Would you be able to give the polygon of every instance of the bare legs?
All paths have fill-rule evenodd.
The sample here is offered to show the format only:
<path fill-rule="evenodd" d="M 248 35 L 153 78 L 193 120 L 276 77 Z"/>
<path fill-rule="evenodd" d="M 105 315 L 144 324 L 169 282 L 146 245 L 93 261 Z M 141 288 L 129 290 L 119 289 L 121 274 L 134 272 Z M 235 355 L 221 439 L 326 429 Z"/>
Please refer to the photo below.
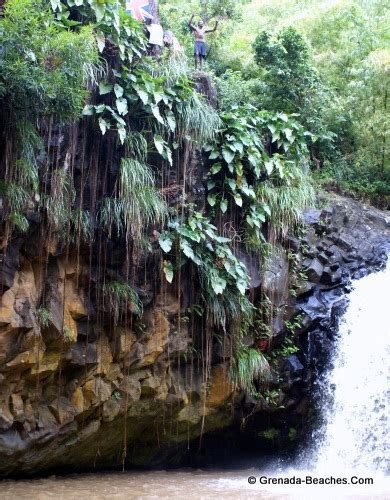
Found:
<path fill-rule="evenodd" d="M 195 69 L 198 70 L 202 70 L 203 68 L 203 57 L 201 56 L 196 55 L 195 58 Z"/>

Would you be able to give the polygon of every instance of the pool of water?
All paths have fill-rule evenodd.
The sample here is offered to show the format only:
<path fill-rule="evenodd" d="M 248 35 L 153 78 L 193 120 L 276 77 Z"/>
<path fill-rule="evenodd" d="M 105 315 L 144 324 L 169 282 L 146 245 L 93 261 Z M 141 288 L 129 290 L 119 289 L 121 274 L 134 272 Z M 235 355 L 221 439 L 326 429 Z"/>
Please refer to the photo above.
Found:
<path fill-rule="evenodd" d="M 53 476 L 43 479 L 20 480 L 16 481 L 7 480 L 0 483 L 0 500 L 31 499 L 45 500 L 54 498 L 67 500 L 76 499 L 98 500 L 103 499 L 162 499 L 166 498 L 181 499 L 253 498 L 272 499 L 311 499 L 315 498 L 350 499 L 366 498 L 389 499 L 388 484 L 383 477 L 375 477 L 373 485 L 348 485 L 260 484 L 260 477 L 300 478 L 305 481 L 306 471 L 287 470 L 283 473 L 261 473 L 255 469 L 235 471 L 205 471 L 195 470 L 144 472 L 105 473 L 74 475 L 65 477 Z M 255 484 L 249 484 L 248 477 L 257 479 Z"/>

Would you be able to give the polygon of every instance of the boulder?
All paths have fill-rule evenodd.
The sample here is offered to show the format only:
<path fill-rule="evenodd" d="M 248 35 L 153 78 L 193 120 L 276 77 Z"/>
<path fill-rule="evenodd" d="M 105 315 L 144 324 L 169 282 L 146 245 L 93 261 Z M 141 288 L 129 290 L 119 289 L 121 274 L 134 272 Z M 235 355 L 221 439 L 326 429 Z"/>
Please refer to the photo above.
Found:
<path fill-rule="evenodd" d="M 263 291 L 270 297 L 272 297 L 273 302 L 276 307 L 282 306 L 287 302 L 289 295 L 289 266 L 286 254 L 286 252 L 280 247 L 276 249 L 274 254 L 266 261 L 264 270 L 263 271 L 263 279 L 262 283 Z"/>
<path fill-rule="evenodd" d="M 219 407 L 225 403 L 230 397 L 233 393 L 234 389 L 228 378 L 228 365 L 220 365 L 212 369 L 210 380 L 211 384 L 210 389 L 208 393 L 206 401 L 207 407 Z"/>
<path fill-rule="evenodd" d="M 15 275 L 19 267 L 20 257 L 20 249 L 23 243 L 23 239 L 21 237 L 10 242 L 7 247 L 6 250 L 0 253 L 0 287 L 4 290 L 13 286 L 15 278 Z"/>
<path fill-rule="evenodd" d="M 11 403 L 12 413 L 15 419 L 20 420 L 24 415 L 24 406 L 22 398 L 19 394 L 12 394 L 11 397 Z"/>
<path fill-rule="evenodd" d="M 133 375 L 128 375 L 124 377 L 119 386 L 120 391 L 125 394 L 126 394 L 130 402 L 135 402 L 139 400 L 141 395 L 141 390 L 140 373 L 138 372 Z"/>
<path fill-rule="evenodd" d="M 70 400 L 73 407 L 75 411 L 75 415 L 81 414 L 82 413 L 87 409 L 90 407 L 88 405 L 89 401 L 84 400 L 84 396 L 83 391 L 81 387 L 77 387 L 71 396 Z"/>
<path fill-rule="evenodd" d="M 111 397 L 112 391 L 111 384 L 105 381 L 100 377 L 95 377 L 92 379 L 87 381 L 83 386 L 83 393 L 84 399 L 88 404 L 93 405 L 101 404 L 107 400 Z"/>
<path fill-rule="evenodd" d="M 74 406 L 69 399 L 64 397 L 60 397 L 52 402 L 48 407 L 53 414 L 56 418 L 57 422 L 62 425 L 67 423 L 73 421 L 76 414 L 76 410 Z"/>
<path fill-rule="evenodd" d="M 309 266 L 307 267 L 306 272 L 309 281 L 313 283 L 319 283 L 324 269 L 324 267 L 321 263 L 317 258 L 316 258 L 311 261 L 311 262 Z"/>
<path fill-rule="evenodd" d="M 121 360 L 129 353 L 137 338 L 134 332 L 128 328 L 124 327 L 115 327 L 113 333 L 113 339 L 111 343 L 111 347 L 113 356 L 115 360 Z"/>
<path fill-rule="evenodd" d="M 114 420 L 115 420 L 121 409 L 121 407 L 119 403 L 116 399 L 112 398 L 104 402 L 102 414 L 102 418 L 104 422 L 110 422 Z"/>
<path fill-rule="evenodd" d="M 13 425 L 14 419 L 9 407 L 8 401 L 3 401 L 1 402 L 0 403 L 0 431 L 5 431 L 7 430 Z"/>

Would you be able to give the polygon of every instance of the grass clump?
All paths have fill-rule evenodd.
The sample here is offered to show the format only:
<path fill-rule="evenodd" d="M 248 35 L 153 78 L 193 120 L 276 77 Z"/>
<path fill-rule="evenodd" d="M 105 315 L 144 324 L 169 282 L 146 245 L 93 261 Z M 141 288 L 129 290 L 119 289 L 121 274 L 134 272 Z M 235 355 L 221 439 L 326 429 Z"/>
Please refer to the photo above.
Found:
<path fill-rule="evenodd" d="M 117 325 L 119 320 L 119 315 L 121 306 L 126 303 L 131 302 L 134 312 L 139 316 L 141 316 L 143 311 L 143 305 L 136 290 L 132 286 L 127 283 L 118 281 L 113 281 L 103 284 L 103 294 L 107 297 L 110 310 L 113 314 L 114 324 Z"/>
<path fill-rule="evenodd" d="M 263 383 L 268 381 L 270 377 L 270 368 L 267 360 L 261 352 L 251 347 L 248 347 L 242 344 L 234 351 L 231 362 L 230 373 L 230 379 L 235 387 L 244 391 L 250 395 L 255 395 L 257 392 L 254 382 L 256 380 Z"/>

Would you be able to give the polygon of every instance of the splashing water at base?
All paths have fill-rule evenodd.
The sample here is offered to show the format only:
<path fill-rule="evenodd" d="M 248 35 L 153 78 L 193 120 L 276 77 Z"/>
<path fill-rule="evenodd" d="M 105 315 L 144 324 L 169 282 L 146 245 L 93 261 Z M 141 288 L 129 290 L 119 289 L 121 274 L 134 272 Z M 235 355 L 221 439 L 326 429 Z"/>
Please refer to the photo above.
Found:
<path fill-rule="evenodd" d="M 389 433 L 390 369 L 389 361 L 390 349 L 390 325 L 389 318 L 390 296 L 390 264 L 385 271 L 365 277 L 356 283 L 353 291 L 350 296 L 350 303 L 341 325 L 334 358 L 334 366 L 325 379 L 323 386 L 325 398 L 333 392 L 333 404 L 328 408 L 323 407 L 325 422 L 323 433 L 323 441 L 318 450 L 317 471 L 359 470 L 369 472 L 381 472 L 385 473 L 390 471 L 390 437 Z"/>
<path fill-rule="evenodd" d="M 322 393 L 321 408 L 324 423 L 319 431 L 315 432 L 312 451 L 306 454 L 306 459 L 302 460 L 298 470 L 292 469 L 283 472 L 282 476 L 296 474 L 304 478 L 306 474 L 322 478 L 346 478 L 347 484 L 331 486 L 332 498 L 390 498 L 390 483 L 388 475 L 390 471 L 390 439 L 389 414 L 390 392 L 390 325 L 389 318 L 390 296 L 390 259 L 385 270 L 365 277 L 354 283 L 354 288 L 350 295 L 347 310 L 342 320 L 333 353 L 332 366 L 319 384 Z M 351 482 L 352 477 L 373 479 L 373 484 L 358 485 L 355 489 Z M 316 497 L 329 497 L 329 488 L 327 492 L 316 491 Z M 296 494 L 296 498 L 304 498 L 304 494 Z M 309 497 L 309 490 L 305 490 Z"/>
<path fill-rule="evenodd" d="M 162 472 L 84 475 L 28 481 L 6 481 L 1 484 L 0 496 L 1 500 L 58 498 L 69 499 L 142 498 L 245 498 L 284 499 L 343 498 L 354 499 L 365 498 L 386 499 L 390 498 L 389 470 L 390 466 L 389 419 L 388 415 L 390 370 L 388 362 L 390 351 L 389 301 L 390 293 L 390 262 L 385 271 L 370 275 L 356 282 L 353 291 L 349 297 L 349 305 L 341 326 L 333 357 L 333 366 L 321 382 L 324 425 L 315 437 L 310 457 L 294 468 L 279 468 L 271 466 L 268 470 L 210 471 L 176 471 Z M 320 480 L 328 479 L 331 484 L 261 484 L 260 476 L 278 479 L 293 478 L 306 481 L 307 476 Z M 373 479 L 373 484 L 350 484 L 353 477 L 361 479 Z M 334 480 L 345 478 L 346 484 L 334 484 Z M 257 479 L 255 484 L 248 484 L 249 475 Z"/>

